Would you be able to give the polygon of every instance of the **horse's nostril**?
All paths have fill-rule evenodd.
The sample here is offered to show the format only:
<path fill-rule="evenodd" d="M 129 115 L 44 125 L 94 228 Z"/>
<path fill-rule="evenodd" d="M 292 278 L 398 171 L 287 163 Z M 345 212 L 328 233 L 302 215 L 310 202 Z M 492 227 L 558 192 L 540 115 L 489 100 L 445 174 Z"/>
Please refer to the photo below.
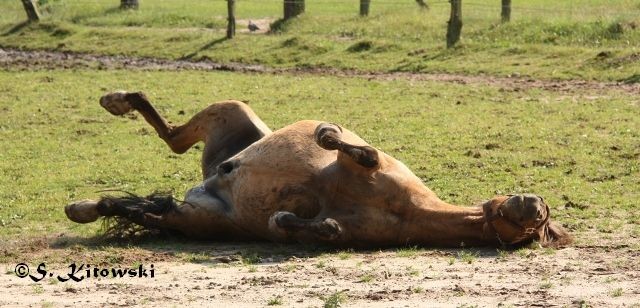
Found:
<path fill-rule="evenodd" d="M 539 208 L 536 213 L 537 220 L 538 218 L 539 220 L 542 219 L 542 212 Z"/>
<path fill-rule="evenodd" d="M 222 175 L 230 173 L 234 168 L 233 163 L 228 161 L 220 164 L 217 169 L 218 169 L 218 174 L 220 174 Z"/>

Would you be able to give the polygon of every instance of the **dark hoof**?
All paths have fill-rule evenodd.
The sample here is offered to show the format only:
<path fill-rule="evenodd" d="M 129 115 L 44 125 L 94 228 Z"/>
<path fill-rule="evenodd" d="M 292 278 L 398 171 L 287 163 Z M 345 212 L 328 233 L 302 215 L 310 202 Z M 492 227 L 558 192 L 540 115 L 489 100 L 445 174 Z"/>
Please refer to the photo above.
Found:
<path fill-rule="evenodd" d="M 72 221 L 79 223 L 88 223 L 96 221 L 100 216 L 97 210 L 97 202 L 92 200 L 83 200 L 70 204 L 66 205 L 64 209 L 67 217 Z"/>

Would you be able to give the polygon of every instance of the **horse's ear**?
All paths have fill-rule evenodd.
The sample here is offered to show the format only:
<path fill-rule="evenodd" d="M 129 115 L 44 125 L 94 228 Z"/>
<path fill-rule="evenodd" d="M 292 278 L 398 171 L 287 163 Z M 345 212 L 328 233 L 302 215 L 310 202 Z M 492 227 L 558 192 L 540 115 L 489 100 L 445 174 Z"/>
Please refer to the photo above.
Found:
<path fill-rule="evenodd" d="M 555 222 L 550 222 L 548 225 L 548 230 L 547 237 L 543 244 L 544 247 L 549 247 L 558 248 L 570 245 L 573 241 L 572 236 L 559 224 Z"/>

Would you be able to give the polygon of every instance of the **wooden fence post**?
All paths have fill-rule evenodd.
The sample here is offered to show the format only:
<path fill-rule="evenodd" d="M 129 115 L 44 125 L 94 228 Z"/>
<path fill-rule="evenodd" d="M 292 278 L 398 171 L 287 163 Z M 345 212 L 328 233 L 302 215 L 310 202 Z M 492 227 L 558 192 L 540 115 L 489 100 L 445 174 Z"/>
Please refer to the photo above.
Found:
<path fill-rule="evenodd" d="M 22 3 L 28 17 L 29 22 L 30 21 L 39 21 L 40 19 L 40 14 L 37 5 L 34 1 L 35 0 L 22 0 Z"/>
<path fill-rule="evenodd" d="M 230 39 L 234 37 L 236 28 L 235 11 L 235 0 L 227 0 L 228 18 L 227 30 L 226 37 L 228 39 Z"/>
<path fill-rule="evenodd" d="M 501 12 L 502 22 L 508 22 L 510 21 L 511 13 L 511 0 L 502 0 L 502 8 Z"/>
<path fill-rule="evenodd" d="M 368 16 L 369 12 L 370 2 L 372 0 L 360 0 L 360 16 Z"/>
<path fill-rule="evenodd" d="M 284 19 L 286 20 L 297 16 L 305 11 L 305 4 L 304 0 L 284 0 Z"/>
<path fill-rule="evenodd" d="M 461 4 L 462 0 L 450 0 L 451 6 L 451 12 L 450 19 L 448 22 L 447 33 L 446 37 L 447 41 L 447 48 L 453 47 L 459 41 L 462 27 L 462 23 L 461 14 L 462 16 Z"/>
<path fill-rule="evenodd" d="M 137 0 L 121 0 L 120 7 L 122 9 L 138 9 L 139 7 L 139 1 Z"/>

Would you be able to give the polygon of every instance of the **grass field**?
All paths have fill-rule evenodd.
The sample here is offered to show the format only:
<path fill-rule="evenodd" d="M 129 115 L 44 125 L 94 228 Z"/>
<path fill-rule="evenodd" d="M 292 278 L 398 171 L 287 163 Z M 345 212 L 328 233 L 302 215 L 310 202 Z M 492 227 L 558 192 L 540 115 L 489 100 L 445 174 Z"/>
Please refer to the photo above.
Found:
<path fill-rule="evenodd" d="M 84 1 L 48 0 L 42 6 L 44 20 L 39 24 L 23 25 L 24 15 L 18 1 L 3 1 L 0 5 L 0 45 L 11 47 L 196 60 L 205 59 L 222 62 L 238 62 L 280 67 L 322 67 L 382 71 L 447 72 L 473 74 L 529 76 L 540 78 L 579 79 L 637 82 L 639 77 L 640 1 L 618 1 L 614 4 L 602 0 L 558 1 L 540 0 L 514 4 L 512 22 L 504 25 L 499 22 L 500 6 L 494 1 L 482 0 L 465 3 L 463 37 L 460 46 L 452 50 L 445 49 L 444 35 L 449 8 L 445 1 L 433 1 L 430 10 L 419 10 L 413 1 L 380 1 L 372 4 L 371 17 L 363 18 L 357 16 L 357 1 L 308 1 L 306 15 L 281 25 L 275 34 L 257 34 L 241 33 L 233 40 L 224 40 L 226 10 L 224 1 L 190 1 L 189 5 L 177 0 L 142 3 L 140 10 L 131 12 L 117 9 L 117 1 L 98 0 Z M 244 29 L 247 19 L 265 19 L 275 22 L 282 14 L 281 1 L 261 1 L 245 0 L 238 2 L 239 29 Z"/>
<path fill-rule="evenodd" d="M 394 80 L 287 74 L 280 75 L 182 71 L 178 72 L 70 69 L 42 71 L 0 70 L 0 226 L 0 265 L 6 273 L 0 279 L 0 304 L 41 306 L 88 305 L 195 305 L 224 304 L 308 306 L 419 305 L 425 303 L 446 306 L 575 304 L 601 306 L 637 305 L 640 220 L 638 205 L 640 180 L 640 102 L 626 90 L 548 90 L 403 79 Z M 542 195 L 551 206 L 553 219 L 563 224 L 577 238 L 575 247 L 559 250 L 525 248 L 510 252 L 488 249 L 447 250 L 412 247 L 374 251 L 335 251 L 306 246 L 251 243 L 204 243 L 164 237 L 121 242 L 99 237 L 100 224 L 78 225 L 66 219 L 62 207 L 73 200 L 97 197 L 104 189 L 119 189 L 143 194 L 155 190 L 173 191 L 179 199 L 186 189 L 200 182 L 199 163 L 201 147 L 180 156 L 171 153 L 141 117 L 113 117 L 98 106 L 97 99 L 105 92 L 117 89 L 144 90 L 163 114 L 178 124 L 214 100 L 233 98 L 247 101 L 269 126 L 276 129 L 300 119 L 319 119 L 338 123 L 357 132 L 368 142 L 403 161 L 445 201 L 466 205 L 504 193 L 532 192 Z M 53 278 L 36 283 L 15 277 L 14 266 L 22 261 L 34 267 L 44 261 L 49 272 L 66 273 L 68 264 L 90 264 L 96 267 L 134 268 L 156 264 L 155 279 L 88 279 L 80 283 L 60 282 Z"/>
<path fill-rule="evenodd" d="M 282 0 L 237 0 L 238 36 L 224 41 L 225 1 L 142 0 L 139 11 L 120 11 L 115 0 L 39 0 L 43 15 L 41 23 L 27 24 L 19 0 L 0 1 L 0 48 L 45 49 L 55 53 L 0 52 L 0 271 L 0 306 L 185 306 L 252 306 L 375 307 L 428 305 L 454 307 L 503 306 L 640 306 L 640 119 L 640 102 L 637 93 L 640 76 L 640 0 L 516 1 L 511 24 L 499 23 L 499 1 L 463 0 L 464 35 L 458 48 L 445 50 L 444 36 L 449 4 L 445 1 L 429 1 L 432 9 L 420 11 L 413 0 L 372 0 L 370 17 L 357 17 L 358 1 L 307 0 L 307 14 L 283 24 L 273 33 L 248 33 L 244 29 L 248 18 L 268 25 L 282 15 Z M 140 115 L 113 117 L 97 104 L 101 94 L 119 89 L 144 91 L 162 114 L 179 124 L 212 102 L 231 98 L 246 101 L 273 130 L 304 118 L 334 122 L 352 130 L 368 142 L 405 163 L 444 201 L 467 206 L 500 194 L 531 192 L 545 197 L 554 218 L 571 232 L 577 243 L 565 249 L 537 249 L 535 245 L 514 250 L 401 247 L 372 251 L 335 250 L 319 247 L 265 243 L 196 242 L 179 237 L 140 237 L 125 242 L 102 237 L 99 223 L 79 225 L 67 220 L 62 207 L 72 201 L 97 197 L 111 189 L 143 194 L 158 190 L 172 193 L 178 198 L 201 181 L 200 166 L 201 144 L 183 155 L 173 154 Z M 22 261 L 33 268 L 45 261 L 50 271 L 63 272 L 70 263 L 129 268 L 156 263 L 156 279 L 88 279 L 80 283 L 61 282 L 51 277 L 38 283 L 16 277 L 14 267 Z M 140 59 L 97 57 L 67 57 L 66 52 L 257 64 L 277 68 L 303 68 L 266 73 L 179 70 L 167 60 L 162 71 Z M 356 74 L 349 69 L 376 73 L 397 71 L 440 74 Z M 625 85 L 589 81 L 624 81 Z"/>
<path fill-rule="evenodd" d="M 51 58 L 37 53 L 0 52 L 0 271 L 0 306 L 99 306 L 112 305 L 277 306 L 372 307 L 433 305 L 459 307 L 496 306 L 640 306 L 640 210 L 640 102 L 637 93 L 640 76 L 640 0 L 515 1 L 511 23 L 500 24 L 499 0 L 463 0 L 464 29 L 460 46 L 446 51 L 444 37 L 449 8 L 447 1 L 429 1 L 431 10 L 419 10 L 413 0 L 372 0 L 370 17 L 357 17 L 358 1 L 307 0 L 307 13 L 267 33 L 248 33 L 244 29 L 249 19 L 266 24 L 277 22 L 282 13 L 282 0 L 237 0 L 238 36 L 232 40 L 224 40 L 225 1 L 142 0 L 139 11 L 120 11 L 115 0 L 39 0 L 43 15 L 41 23 L 26 24 L 20 1 L 0 1 L 0 47 L 250 64 L 279 68 L 303 68 L 269 73 L 174 70 L 170 63 L 161 71 L 129 58 L 108 66 L 109 58 L 85 57 L 78 61 L 57 52 Z M 137 238 L 126 242 L 101 237 L 100 223 L 79 225 L 67 220 L 62 207 L 72 201 L 97 197 L 113 188 L 143 195 L 158 189 L 182 198 L 185 191 L 201 181 L 200 166 L 201 144 L 183 155 L 174 155 L 140 116 L 113 117 L 97 104 L 101 94 L 119 89 L 144 91 L 163 115 L 179 124 L 212 102 L 231 98 L 246 101 L 273 130 L 304 118 L 336 122 L 362 136 L 369 143 L 403 162 L 445 201 L 468 206 L 498 194 L 529 192 L 539 194 L 550 204 L 552 217 L 570 231 L 577 242 L 567 249 L 536 249 L 535 245 L 509 252 L 491 249 L 447 249 L 411 247 L 359 251 L 267 243 L 194 242 L 177 237 Z M 48 279 L 37 283 L 16 277 L 14 267 L 23 261 L 34 269 L 41 261 L 59 274 L 71 263 L 130 268 L 156 263 L 156 279 L 90 279 L 77 283 Z M 446 74 L 352 74 L 351 69 L 370 72 L 409 72 Z M 631 85 L 606 84 L 588 81 L 622 81 Z"/>
<path fill-rule="evenodd" d="M 334 77 L 251 75 L 233 73 L 92 71 L 1 72 L 0 169 L 0 220 L 2 237 L 85 228 L 71 223 L 64 217 L 62 206 L 72 200 L 96 197 L 102 189 L 117 189 L 145 193 L 156 189 L 172 191 L 179 195 L 200 181 L 199 164 L 200 150 L 196 149 L 183 156 L 173 155 L 143 120 L 113 117 L 102 110 L 96 100 L 105 92 L 121 88 L 145 90 L 162 112 L 175 122 L 182 122 L 212 101 L 233 98 L 247 101 L 272 128 L 278 128 L 301 119 L 319 119 L 339 123 L 359 133 L 365 140 L 403 161 L 446 201 L 469 205 L 499 193 L 533 192 L 543 195 L 553 205 L 554 215 L 573 230 L 585 231 L 589 224 L 604 234 L 623 231 L 638 235 L 640 218 L 637 208 L 639 178 L 640 122 L 637 99 L 624 93 L 561 93 L 530 89 L 515 92 L 487 86 L 399 80 L 389 81 Z"/>

